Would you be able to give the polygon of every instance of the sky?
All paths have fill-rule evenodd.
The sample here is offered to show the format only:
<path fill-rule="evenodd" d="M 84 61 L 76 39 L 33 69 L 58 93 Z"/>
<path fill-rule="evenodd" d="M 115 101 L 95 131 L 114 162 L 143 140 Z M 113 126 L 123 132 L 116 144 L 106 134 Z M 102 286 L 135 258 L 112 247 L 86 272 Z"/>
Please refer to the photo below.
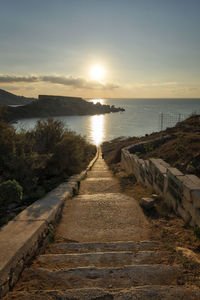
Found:
<path fill-rule="evenodd" d="M 87 98 L 126 98 L 200 98 L 200 0 L 43 0 L 0 0 L 0 88 L 19 95 L 36 97 L 40 94 L 46 94 L 76 96 Z M 104 75 L 91 76 L 91 70 L 97 64 Z"/>

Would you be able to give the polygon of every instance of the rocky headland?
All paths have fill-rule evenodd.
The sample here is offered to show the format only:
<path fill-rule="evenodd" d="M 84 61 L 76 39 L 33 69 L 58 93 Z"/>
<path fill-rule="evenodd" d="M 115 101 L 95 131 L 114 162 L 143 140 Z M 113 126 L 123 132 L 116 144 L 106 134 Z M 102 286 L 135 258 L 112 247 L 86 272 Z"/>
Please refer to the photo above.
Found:
<path fill-rule="evenodd" d="M 7 113 L 5 116 L 5 120 L 10 122 L 21 119 L 28 118 L 33 118 L 52 117 L 56 116 L 79 115 L 87 115 L 102 114 L 114 112 L 124 111 L 124 108 L 116 108 L 113 104 L 112 106 L 108 105 L 103 105 L 99 103 L 95 104 L 91 102 L 87 102 L 87 101 L 81 98 L 75 97 L 53 96 L 49 95 L 39 95 L 38 99 L 26 105 L 15 107 L 7 107 Z"/>
<path fill-rule="evenodd" d="M 23 96 L 19 96 L 14 94 L 1 89 L 0 90 L 0 105 L 25 105 L 37 99 L 34 98 L 28 98 Z"/>

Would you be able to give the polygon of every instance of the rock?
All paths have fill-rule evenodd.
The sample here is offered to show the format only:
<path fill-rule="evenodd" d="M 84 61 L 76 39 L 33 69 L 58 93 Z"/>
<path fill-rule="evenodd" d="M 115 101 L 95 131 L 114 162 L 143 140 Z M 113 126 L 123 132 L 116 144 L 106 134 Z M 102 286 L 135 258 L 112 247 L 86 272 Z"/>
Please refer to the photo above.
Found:
<path fill-rule="evenodd" d="M 141 207 L 142 207 L 146 209 L 150 209 L 154 206 L 155 200 L 156 199 L 150 198 L 141 198 L 139 202 Z"/>
<path fill-rule="evenodd" d="M 180 247 L 176 247 L 176 249 L 177 253 L 178 253 L 185 257 L 194 261 L 199 264 L 200 264 L 200 258 L 191 250 L 186 248 Z"/>
<path fill-rule="evenodd" d="M 152 194 L 153 201 L 154 200 L 160 200 L 161 198 L 161 196 L 157 194 Z"/>

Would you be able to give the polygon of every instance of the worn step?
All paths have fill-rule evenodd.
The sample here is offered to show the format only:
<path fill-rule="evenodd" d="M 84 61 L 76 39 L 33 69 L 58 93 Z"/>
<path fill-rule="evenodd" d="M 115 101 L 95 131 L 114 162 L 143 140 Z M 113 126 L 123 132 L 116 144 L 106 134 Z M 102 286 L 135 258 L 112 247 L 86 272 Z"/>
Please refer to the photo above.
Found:
<path fill-rule="evenodd" d="M 111 178 L 112 176 L 110 172 L 108 171 L 92 171 L 94 170 L 91 171 L 87 173 L 87 178 Z"/>
<path fill-rule="evenodd" d="M 181 276 L 182 268 L 174 266 L 162 265 L 132 265 L 119 268 L 107 268 L 85 267 L 66 269 L 68 270 L 51 271 L 40 268 L 35 269 L 33 268 L 26 269 L 23 274 L 22 279 L 17 285 L 17 289 L 31 290 L 36 289 L 68 289 L 81 288 L 96 287 L 112 289 L 115 288 L 129 288 L 133 286 L 146 285 L 170 285 L 177 284 L 178 278 Z"/>
<path fill-rule="evenodd" d="M 32 267 L 38 267 L 53 270 L 80 267 L 92 266 L 99 267 L 117 267 L 126 265 L 137 264 L 143 264 L 162 263 L 163 261 L 164 253 L 160 251 L 140 251 L 136 253 L 130 252 L 99 252 L 93 253 L 71 254 L 47 254 L 38 256 Z"/>
<path fill-rule="evenodd" d="M 144 251 L 156 249 L 157 245 L 155 242 L 150 241 L 146 241 L 134 242 L 129 241 L 127 242 L 101 242 L 79 243 L 57 243 L 49 245 L 48 249 L 47 249 L 46 253 L 52 253 L 56 254 L 63 253 L 79 253 L 98 252 L 109 252 L 114 251 L 112 252 L 121 251 Z"/>
<path fill-rule="evenodd" d="M 60 223 L 57 228 L 55 241 L 62 242 L 69 241 L 74 241 L 82 243 L 95 241 L 98 242 L 104 242 L 127 241 L 133 240 L 134 241 L 145 240 L 149 237 L 150 231 L 149 223 L 135 199 L 121 193 L 99 193 L 95 194 L 83 194 L 66 201 L 62 214 L 62 218 Z"/>
<path fill-rule="evenodd" d="M 100 177 L 98 178 L 88 178 L 81 183 L 81 185 L 79 193 L 82 194 L 87 194 L 106 193 L 119 193 L 120 191 L 120 187 L 118 181 L 112 177 L 108 177 L 104 178 Z"/>
<path fill-rule="evenodd" d="M 117 267 L 125 265 L 130 265 L 134 263 L 134 257 L 133 252 L 105 252 L 107 253 L 100 252 L 95 253 L 72 254 L 48 254 L 39 256 L 34 264 L 34 267 L 46 268 L 51 270 L 67 268 L 83 267 L 87 266 L 104 267 Z"/>
<path fill-rule="evenodd" d="M 44 291 L 40 290 L 27 292 L 28 291 L 18 292 L 13 292 L 9 293 L 5 299 L 6 300 L 54 300 L 58 299 L 59 300 L 63 299 L 68 300 L 95 300 L 99 299 L 104 300 L 181 300 L 195 300 L 200 299 L 200 290 L 195 288 L 190 288 L 182 286 L 161 286 L 157 285 L 151 286 L 147 285 L 145 286 L 141 286 L 135 287 L 117 292 L 107 291 L 99 288 L 83 289 L 64 290 L 60 291 L 56 290 L 50 290 Z"/>
<path fill-rule="evenodd" d="M 109 168 L 104 164 L 98 164 L 97 166 L 97 164 L 90 170 L 93 171 L 109 171 Z"/>

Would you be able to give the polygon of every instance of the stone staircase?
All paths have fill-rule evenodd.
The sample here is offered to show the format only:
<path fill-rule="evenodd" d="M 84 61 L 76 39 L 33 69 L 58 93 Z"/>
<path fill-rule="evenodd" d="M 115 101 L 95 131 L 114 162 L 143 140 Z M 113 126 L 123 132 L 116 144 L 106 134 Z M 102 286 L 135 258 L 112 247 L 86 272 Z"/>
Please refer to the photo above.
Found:
<path fill-rule="evenodd" d="M 200 290 L 179 285 L 183 272 L 182 268 L 178 266 L 172 266 L 164 264 L 165 251 L 160 251 L 157 244 L 148 240 L 140 241 L 148 237 L 148 223 L 140 208 L 135 200 L 120 193 L 119 185 L 109 171 L 103 160 L 99 158 L 85 180 L 81 184 L 79 195 L 67 201 L 63 210 L 63 216 L 57 230 L 54 243 L 50 244 L 45 254 L 38 256 L 29 267 L 25 269 L 20 280 L 17 284 L 14 291 L 8 294 L 5 299 L 35 300 L 40 299 L 66 299 L 86 299 L 116 299 L 120 300 L 125 299 L 186 299 L 200 299 Z"/>

